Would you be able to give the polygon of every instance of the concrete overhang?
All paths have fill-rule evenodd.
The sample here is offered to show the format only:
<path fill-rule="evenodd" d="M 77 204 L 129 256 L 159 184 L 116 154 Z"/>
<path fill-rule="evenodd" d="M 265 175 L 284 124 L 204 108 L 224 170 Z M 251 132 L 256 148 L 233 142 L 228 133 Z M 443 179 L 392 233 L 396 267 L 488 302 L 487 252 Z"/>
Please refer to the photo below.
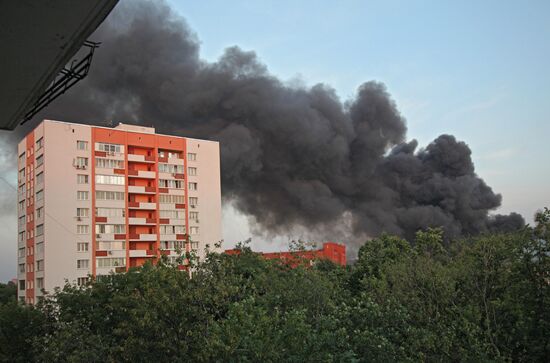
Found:
<path fill-rule="evenodd" d="M 0 2 L 0 129 L 14 130 L 26 114 L 62 69 L 78 51 L 84 43 L 116 5 L 119 0 L 13 0 Z"/>

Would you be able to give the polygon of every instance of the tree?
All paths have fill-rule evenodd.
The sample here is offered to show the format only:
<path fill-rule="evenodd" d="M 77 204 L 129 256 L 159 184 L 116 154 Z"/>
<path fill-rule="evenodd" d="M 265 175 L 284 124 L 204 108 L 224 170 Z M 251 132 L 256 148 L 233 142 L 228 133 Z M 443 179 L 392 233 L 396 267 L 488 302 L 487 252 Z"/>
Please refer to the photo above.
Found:
<path fill-rule="evenodd" d="M 16 284 L 11 281 L 7 282 L 9 283 L 3 284 L 5 283 L 0 283 L 0 304 L 6 303 L 9 302 L 16 301 L 17 297 L 17 288 Z"/>

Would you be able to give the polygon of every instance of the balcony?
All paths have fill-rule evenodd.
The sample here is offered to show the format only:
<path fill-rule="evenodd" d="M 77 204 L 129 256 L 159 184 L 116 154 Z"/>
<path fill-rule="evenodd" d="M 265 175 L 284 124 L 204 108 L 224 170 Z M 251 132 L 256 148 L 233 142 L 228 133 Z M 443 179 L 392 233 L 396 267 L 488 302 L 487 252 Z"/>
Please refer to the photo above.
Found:
<path fill-rule="evenodd" d="M 149 218 L 133 217 L 129 217 L 129 224 L 132 225 L 145 225 L 156 224 L 156 219 L 154 218 Z"/>
<path fill-rule="evenodd" d="M 156 193 L 156 189 L 155 187 L 145 186 L 141 186 L 129 185 L 128 188 L 128 192 L 130 193 L 149 194 L 154 194 Z"/>
<path fill-rule="evenodd" d="M 140 202 L 130 202 L 132 201 L 128 202 L 128 208 L 131 209 L 151 210 L 156 210 L 156 203 Z"/>
<path fill-rule="evenodd" d="M 130 234 L 129 236 L 129 240 L 134 241 L 156 241 L 157 239 L 157 234 Z"/>
<path fill-rule="evenodd" d="M 128 175 L 129 179 L 131 177 L 143 178 L 154 179 L 156 178 L 156 172 L 154 171 L 137 170 L 133 169 L 129 169 L 128 171 Z"/>
<path fill-rule="evenodd" d="M 128 161 L 131 162 L 137 162 L 154 163 L 155 161 L 155 157 L 153 156 L 149 156 L 134 154 L 128 154 Z"/>
<path fill-rule="evenodd" d="M 130 250 L 129 253 L 129 257 L 147 257 L 146 250 Z"/>
<path fill-rule="evenodd" d="M 167 159 L 167 163 L 172 164 L 180 165 L 184 165 L 184 159 L 179 158 L 175 157 L 170 157 L 168 158 Z"/>
<path fill-rule="evenodd" d="M 134 250 L 130 250 L 129 253 L 129 257 L 156 257 L 156 254 L 154 250 L 146 250 L 140 249 L 136 249 Z"/>

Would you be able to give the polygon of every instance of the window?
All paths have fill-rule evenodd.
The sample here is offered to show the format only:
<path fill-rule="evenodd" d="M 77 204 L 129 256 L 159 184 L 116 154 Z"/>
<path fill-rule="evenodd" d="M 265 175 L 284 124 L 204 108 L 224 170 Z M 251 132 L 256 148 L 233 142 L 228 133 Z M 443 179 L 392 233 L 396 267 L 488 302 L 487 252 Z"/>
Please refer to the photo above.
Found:
<path fill-rule="evenodd" d="M 196 251 L 197 249 L 198 251 L 199 246 L 199 242 L 197 241 L 192 241 L 191 244 L 191 249 Z"/>
<path fill-rule="evenodd" d="M 77 217 L 89 217 L 89 208 L 77 208 Z"/>
<path fill-rule="evenodd" d="M 41 218 L 43 215 L 43 207 L 39 207 L 38 209 L 37 207 L 36 214 L 36 218 Z"/>
<path fill-rule="evenodd" d="M 25 257 L 25 247 L 22 247 L 18 249 L 18 256 L 19 258 L 24 257 Z"/>
<path fill-rule="evenodd" d="M 44 155 L 43 154 L 39 156 L 36 159 L 36 165 L 37 167 L 43 164 L 44 159 Z"/>
<path fill-rule="evenodd" d="M 97 224 L 96 227 L 96 233 L 101 234 L 105 233 L 106 234 L 118 234 L 125 233 L 125 225 L 123 224 Z"/>
<path fill-rule="evenodd" d="M 199 227 L 190 227 L 190 234 L 194 235 L 199 234 Z"/>
<path fill-rule="evenodd" d="M 41 224 L 36 226 L 36 236 L 38 236 L 43 235 L 44 229 L 44 224 Z"/>
<path fill-rule="evenodd" d="M 43 271 L 44 269 L 44 260 L 40 260 L 36 261 L 36 271 Z"/>
<path fill-rule="evenodd" d="M 198 183 L 194 182 L 190 182 L 189 185 L 189 190 L 194 191 L 196 191 L 198 187 Z"/>
<path fill-rule="evenodd" d="M 36 201 L 42 200 L 43 198 L 43 190 L 41 190 L 37 192 L 36 195 Z"/>
<path fill-rule="evenodd" d="M 88 158 L 86 157 L 77 157 L 75 160 L 75 165 L 77 169 L 86 169 L 86 168 L 88 165 Z"/>
<path fill-rule="evenodd" d="M 196 161 L 196 155 L 197 157 L 196 153 L 188 153 L 188 161 Z"/>
<path fill-rule="evenodd" d="M 100 268 L 109 268 L 114 267 L 125 266 L 125 258 L 99 258 L 95 261 L 97 261 L 97 267 Z"/>
<path fill-rule="evenodd" d="M 21 231 L 23 232 L 20 232 L 18 238 L 18 242 L 20 243 L 24 242 L 25 238 L 25 231 Z"/>
<path fill-rule="evenodd" d="M 197 174 L 197 168 L 195 167 L 189 167 L 188 170 L 188 175 L 192 176 L 196 176 Z"/>
<path fill-rule="evenodd" d="M 45 182 L 44 181 L 44 174 L 45 173 L 41 172 L 37 174 L 36 178 L 36 182 L 37 184 Z"/>
<path fill-rule="evenodd" d="M 124 185 L 125 183 L 125 178 L 124 176 L 112 175 L 102 175 L 98 174 L 97 176 L 96 174 L 96 183 L 99 184 Z"/>
<path fill-rule="evenodd" d="M 96 158 L 95 161 L 95 167 L 98 168 L 119 169 L 125 168 L 124 167 L 124 161 L 120 160 L 108 159 L 100 158 Z"/>
<path fill-rule="evenodd" d="M 104 151 L 108 153 L 121 153 L 122 147 L 121 145 L 116 144 L 100 143 L 96 143 L 96 150 L 100 151 Z"/>
<path fill-rule="evenodd" d="M 25 273 L 25 265 L 24 263 L 22 264 L 17 265 L 19 266 L 19 273 Z"/>
<path fill-rule="evenodd" d="M 189 197 L 189 205 L 192 207 L 194 207 L 198 205 L 198 197 Z"/>
<path fill-rule="evenodd" d="M 106 251 L 113 250 L 125 250 L 125 241 L 98 241 L 97 244 L 97 250 L 108 250 Z"/>
<path fill-rule="evenodd" d="M 176 188 L 181 189 L 183 186 L 182 180 L 173 180 L 159 179 L 159 187 L 164 188 Z"/>
<path fill-rule="evenodd" d="M 85 141 L 78 140 L 77 143 L 77 149 L 80 150 L 88 150 L 88 143 L 89 142 Z"/>
<path fill-rule="evenodd" d="M 37 254 L 40 254 L 44 252 L 44 243 L 42 242 L 40 242 L 36 244 L 36 250 Z"/>
<path fill-rule="evenodd" d="M 77 183 L 80 184 L 88 184 L 89 182 L 89 177 L 88 175 L 78 174 L 77 177 Z"/>
<path fill-rule="evenodd" d="M 25 280 L 19 280 L 19 288 L 20 290 L 24 290 L 25 288 Z"/>
<path fill-rule="evenodd" d="M 87 242 L 78 242 L 77 245 L 77 252 L 87 252 L 89 249 L 89 243 Z"/>
<path fill-rule="evenodd" d="M 41 289 L 40 290 L 44 288 L 44 279 L 42 278 L 37 278 L 36 281 L 36 285 L 37 289 Z"/>
<path fill-rule="evenodd" d="M 43 137 L 39 138 L 36 142 L 36 150 L 40 150 L 38 149 L 42 148 L 43 144 Z"/>
<path fill-rule="evenodd" d="M 78 277 L 77 280 L 77 285 L 79 286 L 83 286 L 87 284 L 89 279 L 87 278 L 89 277 Z"/>
<path fill-rule="evenodd" d="M 25 170 L 27 169 L 23 168 L 19 171 L 18 176 L 18 182 L 21 183 L 25 181 Z"/>
<path fill-rule="evenodd" d="M 84 201 L 89 199 L 89 192 L 87 191 L 77 191 L 77 200 Z"/>
<path fill-rule="evenodd" d="M 80 259 L 78 260 L 77 261 L 77 269 L 87 269 L 89 266 L 89 260 L 87 259 Z"/>
<path fill-rule="evenodd" d="M 180 157 L 180 152 L 174 151 L 163 150 L 159 150 L 159 157 L 177 158 L 179 159 Z"/>
<path fill-rule="evenodd" d="M 185 217 L 185 212 L 182 210 L 160 210 L 160 218 L 182 219 L 186 218 Z"/>
<path fill-rule="evenodd" d="M 102 191 L 96 191 L 96 200 L 124 200 L 124 192 L 103 191 Z"/>
<path fill-rule="evenodd" d="M 161 249 L 178 249 L 183 250 L 185 242 L 183 241 L 160 241 Z"/>
<path fill-rule="evenodd" d="M 77 234 L 89 234 L 89 226 L 87 225 L 77 225 Z"/>
<path fill-rule="evenodd" d="M 177 173 L 179 174 L 184 172 L 183 165 L 177 165 L 160 163 L 158 165 L 158 170 L 159 172 L 172 173 Z"/>
<path fill-rule="evenodd" d="M 95 214 L 96 216 L 107 217 L 124 217 L 125 215 L 125 210 L 122 208 L 96 208 L 95 210 Z"/>
<path fill-rule="evenodd" d="M 19 164 L 21 164 L 25 162 L 25 157 L 26 153 L 24 152 L 20 155 L 19 156 Z"/>
<path fill-rule="evenodd" d="M 163 234 L 181 234 L 185 233 L 185 226 L 181 225 L 162 225 L 160 226 L 159 227 L 161 236 Z"/>
<path fill-rule="evenodd" d="M 198 221 L 198 212 L 190 212 L 189 215 L 189 219 L 193 220 Z"/>
<path fill-rule="evenodd" d="M 166 203 L 171 203 L 180 204 L 184 203 L 184 196 L 180 195 L 173 195 L 161 194 L 159 197 L 159 203 L 168 204 Z"/>
<path fill-rule="evenodd" d="M 26 191 L 26 187 L 25 184 L 18 186 L 18 195 L 19 193 L 18 197 L 20 198 L 24 198 L 25 196 Z"/>

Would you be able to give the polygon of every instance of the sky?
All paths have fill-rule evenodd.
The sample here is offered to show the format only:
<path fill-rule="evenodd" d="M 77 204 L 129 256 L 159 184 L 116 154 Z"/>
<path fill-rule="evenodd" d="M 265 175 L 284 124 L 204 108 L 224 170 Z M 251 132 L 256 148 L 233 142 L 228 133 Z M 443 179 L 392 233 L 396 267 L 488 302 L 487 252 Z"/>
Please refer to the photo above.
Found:
<path fill-rule="evenodd" d="M 546 147 L 550 129 L 550 45 L 548 41 L 550 34 L 550 2 L 546 1 L 340 1 L 336 2 L 322 1 L 171 1 L 172 6 L 183 16 L 201 41 L 201 57 L 210 61 L 216 60 L 227 46 L 237 45 L 246 50 L 254 50 L 273 74 L 288 81 L 307 84 L 325 83 L 333 86 L 343 100 L 350 98 L 363 81 L 374 80 L 384 82 L 408 123 L 408 138 L 415 138 L 424 146 L 443 132 L 452 134 L 470 146 L 477 173 L 497 192 L 503 194 L 502 213 L 519 212 L 531 224 L 535 212 L 545 206 L 550 206 L 550 157 Z M 231 232 L 236 237 L 245 237 L 247 230 Z M 232 224 L 238 216 L 230 210 Z M 225 230 L 231 230 L 231 224 L 224 223 Z"/>
<path fill-rule="evenodd" d="M 477 173 L 497 192 L 504 196 L 500 213 L 520 212 L 530 224 L 536 210 L 550 205 L 550 157 L 546 147 L 550 129 L 550 41 L 549 1 L 343 1 L 173 1 L 169 4 L 185 19 L 201 41 L 201 58 L 214 62 L 226 47 L 237 45 L 245 50 L 254 50 L 272 74 L 291 83 L 310 85 L 325 83 L 335 88 L 342 101 L 351 98 L 359 85 L 368 80 L 384 82 L 407 122 L 409 139 L 416 138 L 423 147 L 442 133 L 452 134 L 470 146 Z M 0 215 L 2 243 L 0 253 L 0 282 L 15 276 L 16 220 L 13 216 Z M 227 244 L 253 236 L 247 225 L 247 217 L 240 215 L 230 206 L 224 206 L 223 234 Z M 286 242 L 283 238 L 267 241 L 253 237 L 253 247 L 262 250 L 274 250 L 283 247 Z M 0 173 L 10 181 L 16 178 L 5 173 L 7 162 L 0 151 Z M 0 188 L 10 188 L 0 180 Z"/>

